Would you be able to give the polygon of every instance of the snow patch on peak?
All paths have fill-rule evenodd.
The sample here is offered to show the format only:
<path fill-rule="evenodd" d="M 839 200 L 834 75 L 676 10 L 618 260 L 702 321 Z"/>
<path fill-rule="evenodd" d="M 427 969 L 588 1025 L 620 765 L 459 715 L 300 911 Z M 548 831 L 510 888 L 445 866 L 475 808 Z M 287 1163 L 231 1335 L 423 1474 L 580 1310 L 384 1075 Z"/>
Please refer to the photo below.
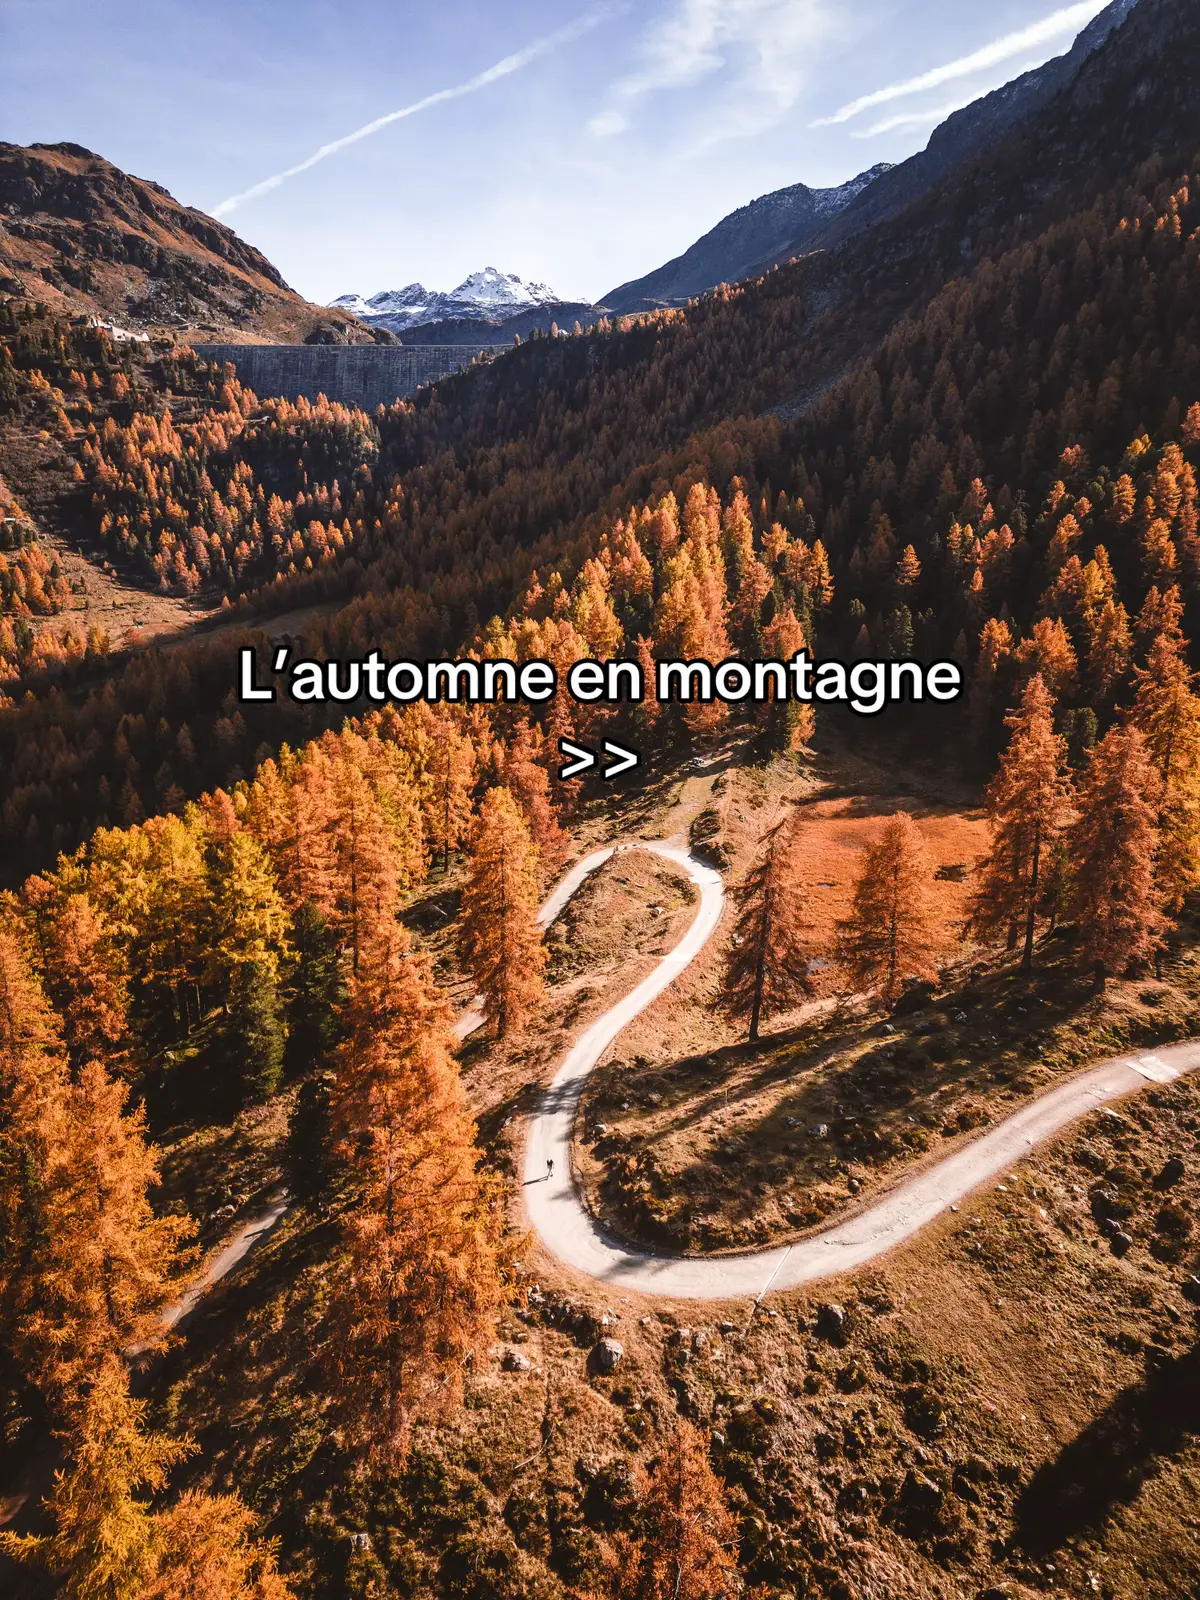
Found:
<path fill-rule="evenodd" d="M 450 293 L 452 298 L 472 301 L 480 305 L 516 308 L 532 307 L 557 301 L 561 299 L 549 285 L 542 283 L 527 283 L 515 274 L 506 274 L 491 266 L 471 274 Z"/>

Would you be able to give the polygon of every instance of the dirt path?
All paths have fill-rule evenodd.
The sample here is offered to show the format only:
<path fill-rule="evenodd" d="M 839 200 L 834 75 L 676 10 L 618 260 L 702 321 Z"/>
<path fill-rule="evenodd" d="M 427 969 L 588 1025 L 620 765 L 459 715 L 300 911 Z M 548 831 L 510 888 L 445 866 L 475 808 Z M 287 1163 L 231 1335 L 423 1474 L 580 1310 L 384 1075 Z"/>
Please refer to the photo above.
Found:
<path fill-rule="evenodd" d="M 289 1207 L 290 1198 L 285 1191 L 278 1191 L 266 1211 L 246 1221 L 222 1247 L 210 1258 L 202 1272 L 192 1282 L 182 1296 L 163 1311 L 160 1323 L 164 1331 L 174 1330 L 187 1320 L 210 1289 L 227 1276 L 279 1226 Z M 130 1351 L 131 1356 L 140 1354 L 145 1347 L 137 1346 Z"/>
<path fill-rule="evenodd" d="M 566 874 L 538 914 L 543 928 L 551 924 L 587 878 L 618 852 L 637 847 L 682 867 L 700 892 L 699 908 L 685 935 L 640 984 L 590 1025 L 570 1048 L 530 1123 L 525 1152 L 523 1194 L 528 1220 L 548 1249 L 564 1263 L 602 1283 L 675 1298 L 713 1300 L 762 1296 L 858 1268 L 900 1245 L 973 1190 L 1002 1173 L 1081 1116 L 1154 1083 L 1167 1083 L 1200 1067 L 1200 1040 L 1184 1041 L 1151 1053 L 1115 1058 L 1089 1069 L 1036 1099 L 936 1165 L 906 1180 L 860 1213 L 800 1242 L 747 1253 L 705 1258 L 663 1255 L 634 1248 L 611 1238 L 588 1212 L 572 1170 L 572 1142 L 578 1105 L 587 1078 L 619 1033 L 676 979 L 705 946 L 721 919 L 725 889 L 719 872 L 697 861 L 681 843 L 631 841 L 593 851 Z M 205 1293 L 243 1261 L 286 1215 L 287 1196 L 280 1194 L 265 1213 L 245 1224 L 163 1319 L 172 1328 L 192 1312 Z M 477 1001 L 456 1020 L 454 1034 L 461 1040 L 483 1025 L 484 1015 Z"/>
<path fill-rule="evenodd" d="M 859 1214 L 800 1242 L 745 1254 L 703 1258 L 659 1255 L 612 1240 L 587 1210 L 570 1168 L 575 1114 L 586 1079 L 621 1029 L 673 981 L 705 944 L 720 919 L 724 895 L 720 876 L 675 845 L 648 844 L 641 846 L 682 866 L 701 892 L 700 910 L 687 934 L 641 985 L 588 1028 L 570 1049 L 530 1125 L 524 1168 L 524 1197 L 529 1220 L 548 1249 L 567 1265 L 605 1284 L 671 1297 L 713 1300 L 764 1296 L 767 1291 L 791 1288 L 861 1267 L 907 1240 L 974 1189 L 1012 1167 L 1033 1148 L 1093 1109 L 1155 1083 L 1167 1083 L 1200 1066 L 1200 1041 L 1186 1041 L 1149 1054 L 1112 1059 L 1086 1071 L 1035 1100 L 935 1166 L 907 1180 Z"/>

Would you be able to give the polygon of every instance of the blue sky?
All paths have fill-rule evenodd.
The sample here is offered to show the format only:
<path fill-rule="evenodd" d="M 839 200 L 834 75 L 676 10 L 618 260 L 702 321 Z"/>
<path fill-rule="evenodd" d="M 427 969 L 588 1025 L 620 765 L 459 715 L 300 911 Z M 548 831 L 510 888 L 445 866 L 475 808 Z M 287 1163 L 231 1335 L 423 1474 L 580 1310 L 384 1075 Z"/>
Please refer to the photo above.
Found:
<path fill-rule="evenodd" d="M 732 208 L 786 183 L 836 184 L 880 160 L 899 161 L 924 145 L 938 116 L 1062 51 L 1105 0 L 995 0 L 987 6 L 942 0 L 492 0 L 390 0 L 0 0 L 0 138 L 19 143 L 73 140 L 166 187 L 182 201 L 214 213 L 266 252 L 296 289 L 319 301 L 418 281 L 445 290 L 485 264 L 549 283 L 565 297 L 591 299 L 677 254 Z"/>

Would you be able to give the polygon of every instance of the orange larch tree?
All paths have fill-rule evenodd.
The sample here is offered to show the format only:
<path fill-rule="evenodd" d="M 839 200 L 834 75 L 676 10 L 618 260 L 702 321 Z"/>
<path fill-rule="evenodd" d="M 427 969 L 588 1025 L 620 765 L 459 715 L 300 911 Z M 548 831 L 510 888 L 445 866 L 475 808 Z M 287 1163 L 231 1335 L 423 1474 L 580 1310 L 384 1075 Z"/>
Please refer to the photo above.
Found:
<path fill-rule="evenodd" d="M 797 754 L 806 750 L 812 739 L 816 722 L 812 705 L 790 698 L 776 698 L 774 683 L 769 686 L 772 699 L 770 704 L 761 714 L 765 735 L 772 750 Z M 791 606 L 784 606 L 763 631 L 763 644 L 766 657 L 787 663 L 808 646 L 803 629 Z"/>
<path fill-rule="evenodd" d="M 1078 815 L 1068 839 L 1073 872 L 1069 910 L 1079 926 L 1082 956 L 1094 965 L 1098 980 L 1124 971 L 1130 963 L 1148 958 L 1156 949 L 1167 922 L 1162 911 L 1167 889 L 1155 877 L 1155 863 L 1159 842 L 1155 805 L 1162 784 L 1137 727 L 1114 727 L 1093 751 L 1078 799 Z"/>
<path fill-rule="evenodd" d="M 762 1015 L 780 1011 L 809 990 L 808 963 L 818 953 L 807 911 L 807 886 L 804 880 L 801 833 L 793 815 L 780 820 L 767 832 L 749 872 L 732 893 L 737 915 L 726 954 L 722 990 L 723 1006 L 732 1017 L 749 1020 L 749 1040 L 757 1041 Z"/>
<path fill-rule="evenodd" d="M 740 1591 L 741 1583 L 736 1560 L 737 1522 L 725 1498 L 724 1487 L 710 1464 L 708 1436 L 681 1418 L 649 1472 L 639 1471 L 636 1532 L 619 1540 L 609 1571 L 609 1591 L 614 1600 L 724 1600 Z"/>
<path fill-rule="evenodd" d="M 427 959 L 413 952 L 404 929 L 391 920 L 368 942 L 347 1010 L 344 1041 L 337 1055 L 333 1110 L 338 1147 L 350 1171 L 357 1198 L 347 1222 L 347 1259 L 340 1270 L 331 1318 L 335 1399 L 348 1434 L 366 1454 L 394 1460 L 404 1455 L 413 1418 L 451 1405 L 461 1393 L 465 1358 L 490 1340 L 502 1295 L 503 1207 L 492 1183 L 479 1170 L 474 1127 L 451 1053 L 446 1012 Z"/>
<path fill-rule="evenodd" d="M 1184 637 L 1177 627 L 1157 633 L 1150 646 L 1145 668 L 1134 669 L 1138 688 L 1128 719 L 1141 733 L 1159 778 L 1154 808 L 1161 836 L 1156 873 L 1166 892 L 1166 904 L 1177 913 L 1187 892 L 1200 880 L 1200 698 L 1195 691 L 1196 677 L 1186 662 Z"/>
<path fill-rule="evenodd" d="M 1039 673 L 1034 675 L 1025 687 L 1020 708 L 1006 719 L 1012 735 L 987 796 L 991 848 L 982 864 L 971 913 L 971 928 L 985 935 L 1004 930 L 1011 950 L 1024 935 L 1022 966 L 1031 966 L 1036 917 L 1040 913 L 1044 870 L 1071 819 L 1071 785 L 1066 769 L 1066 743 L 1053 729 L 1053 701 Z"/>
<path fill-rule="evenodd" d="M 542 997 L 545 956 L 538 916 L 538 853 L 512 793 L 505 787 L 491 789 L 482 801 L 473 834 L 469 878 L 462 897 L 462 952 L 500 1034 L 521 1028 Z"/>
<path fill-rule="evenodd" d="M 423 803 L 426 838 L 431 848 L 440 852 L 444 871 L 448 871 L 451 852 L 460 849 L 468 832 L 472 810 L 472 791 L 476 780 L 477 762 L 474 746 L 468 735 L 451 716 L 444 714 L 434 716 L 430 730 L 432 742 L 429 754 Z"/>
<path fill-rule="evenodd" d="M 854 981 L 865 987 L 877 987 L 885 1003 L 898 998 L 907 979 L 935 980 L 938 973 L 937 957 L 942 941 L 937 924 L 932 887 L 932 877 L 921 833 L 910 815 L 901 811 L 889 819 L 878 842 L 869 848 L 856 883 L 851 914 L 838 927 L 838 957 Z"/>
<path fill-rule="evenodd" d="M 123 943 L 85 891 L 61 893 L 43 877 L 28 880 L 21 893 L 36 927 L 43 985 L 62 1023 L 64 1042 L 73 1071 L 77 1073 L 85 1061 L 98 1056 L 114 1067 L 126 1043 L 128 999 Z"/>
<path fill-rule="evenodd" d="M 65 1143 L 69 1082 L 60 1029 L 13 933 L 0 929 L 0 1344 L 11 1350 L 19 1330 L 37 1306 L 40 1254 L 47 1231 L 50 1200 L 59 1181 Z"/>
<path fill-rule="evenodd" d="M 566 837 L 559 824 L 546 762 L 547 754 L 545 745 L 540 743 L 528 721 L 519 722 L 510 740 L 496 747 L 495 766 L 499 783 L 510 791 L 519 806 L 537 851 L 540 869 L 544 872 L 560 859 L 566 844 Z"/>
<path fill-rule="evenodd" d="M 179 1252 L 194 1230 L 189 1219 L 173 1215 L 156 1216 L 148 1196 L 159 1180 L 157 1152 L 146 1140 L 143 1108 L 126 1110 L 128 1087 L 109 1076 L 99 1062 L 89 1061 L 70 1090 L 50 1166 L 53 1176 L 44 1187 L 43 1233 L 34 1258 L 35 1294 L 14 1332 L 15 1348 L 25 1370 L 42 1391 L 66 1406 L 75 1405 L 107 1355 L 118 1354 L 136 1343 L 153 1342 L 160 1334 L 159 1315 L 187 1258 Z"/>

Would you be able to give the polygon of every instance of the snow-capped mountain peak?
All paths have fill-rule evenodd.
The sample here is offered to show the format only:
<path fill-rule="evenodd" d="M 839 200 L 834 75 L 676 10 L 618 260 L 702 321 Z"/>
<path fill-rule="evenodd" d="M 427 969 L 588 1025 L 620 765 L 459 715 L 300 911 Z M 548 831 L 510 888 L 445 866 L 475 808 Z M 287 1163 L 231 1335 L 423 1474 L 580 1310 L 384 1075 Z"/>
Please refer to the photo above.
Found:
<path fill-rule="evenodd" d="M 560 298 L 549 285 L 542 283 L 527 283 L 515 274 L 506 274 L 491 266 L 471 274 L 451 292 L 450 298 L 492 308 L 519 309 L 555 302 Z"/>
<path fill-rule="evenodd" d="M 369 323 L 385 326 L 398 333 L 408 328 L 450 319 L 495 320 L 559 301 L 560 297 L 546 284 L 528 282 L 490 266 L 471 274 L 449 293 L 429 290 L 417 282 L 398 290 L 383 290 L 367 298 L 356 293 L 343 295 L 331 302 L 332 306 L 348 311 Z"/>

